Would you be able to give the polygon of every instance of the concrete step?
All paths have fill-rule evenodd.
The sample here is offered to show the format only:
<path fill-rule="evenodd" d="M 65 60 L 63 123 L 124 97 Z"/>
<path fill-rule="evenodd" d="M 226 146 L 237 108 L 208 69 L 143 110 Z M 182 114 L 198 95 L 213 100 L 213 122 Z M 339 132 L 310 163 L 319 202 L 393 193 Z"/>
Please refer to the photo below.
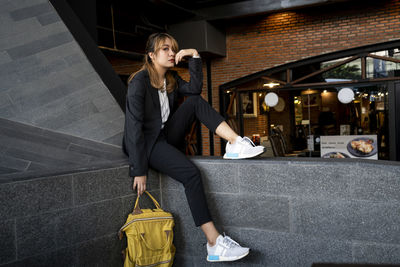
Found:
<path fill-rule="evenodd" d="M 29 178 L 57 173 L 65 173 L 69 171 L 80 170 L 88 170 L 96 167 L 115 166 L 119 166 L 127 163 L 127 158 L 123 153 L 120 147 L 116 146 L 52 131 L 5 119 L 0 118 L 0 183 L 16 179 Z"/>

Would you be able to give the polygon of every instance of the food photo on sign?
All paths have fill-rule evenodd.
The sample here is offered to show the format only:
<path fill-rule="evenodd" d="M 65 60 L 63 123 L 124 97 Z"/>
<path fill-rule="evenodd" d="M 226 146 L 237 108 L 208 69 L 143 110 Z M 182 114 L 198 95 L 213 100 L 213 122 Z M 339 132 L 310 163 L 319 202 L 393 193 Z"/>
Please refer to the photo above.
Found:
<path fill-rule="evenodd" d="M 378 159 L 377 135 L 353 135 L 341 136 L 335 135 L 337 136 L 321 136 L 321 158 L 355 158 L 374 159 Z"/>

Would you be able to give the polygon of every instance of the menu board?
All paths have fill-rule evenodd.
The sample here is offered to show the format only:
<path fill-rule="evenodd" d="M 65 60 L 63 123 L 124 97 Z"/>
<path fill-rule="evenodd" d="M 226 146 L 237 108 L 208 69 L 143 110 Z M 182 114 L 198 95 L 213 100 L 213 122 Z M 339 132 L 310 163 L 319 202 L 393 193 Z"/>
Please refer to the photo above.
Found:
<path fill-rule="evenodd" d="M 321 136 L 321 158 L 353 158 L 374 159 L 378 160 L 378 154 L 377 135 L 338 135 L 334 136 Z"/>

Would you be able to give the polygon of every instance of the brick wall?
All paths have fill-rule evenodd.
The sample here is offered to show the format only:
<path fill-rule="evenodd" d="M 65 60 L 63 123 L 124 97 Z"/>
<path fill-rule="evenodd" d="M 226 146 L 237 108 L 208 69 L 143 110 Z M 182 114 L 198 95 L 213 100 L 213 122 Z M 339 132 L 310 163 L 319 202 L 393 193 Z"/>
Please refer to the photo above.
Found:
<path fill-rule="evenodd" d="M 218 87 L 222 84 L 252 73 L 297 60 L 330 52 L 338 51 L 364 45 L 388 41 L 400 38 L 400 1 L 396 0 L 389 1 L 356 1 L 291 11 L 287 11 L 260 16 L 240 19 L 227 22 L 226 33 L 227 57 L 213 60 L 212 67 L 213 106 L 218 108 L 219 103 L 218 94 Z M 215 146 L 215 155 L 219 155 L 219 146 Z M 205 155 L 207 150 L 204 146 L 203 151 Z"/>

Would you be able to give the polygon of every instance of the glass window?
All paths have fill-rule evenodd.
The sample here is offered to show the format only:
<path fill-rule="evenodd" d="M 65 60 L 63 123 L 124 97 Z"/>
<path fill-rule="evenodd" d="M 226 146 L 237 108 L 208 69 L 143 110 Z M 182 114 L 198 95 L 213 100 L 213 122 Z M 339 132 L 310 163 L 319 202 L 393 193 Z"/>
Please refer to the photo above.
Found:
<path fill-rule="evenodd" d="M 323 76 L 324 81 L 329 82 L 346 81 L 357 80 L 361 78 L 361 59 L 357 59 L 352 61 L 345 64 L 341 65 L 326 72 L 322 73 L 322 78 Z M 320 65 L 324 68 L 329 66 L 329 64 L 323 63 Z"/>
<path fill-rule="evenodd" d="M 395 77 L 399 77 L 400 75 L 400 63 L 397 63 L 385 60 L 375 58 L 367 57 L 366 62 L 366 72 L 367 78 L 376 78 Z"/>
<path fill-rule="evenodd" d="M 353 157 L 348 151 L 342 152 L 321 154 L 321 137 L 338 136 L 347 136 L 351 139 L 359 141 L 360 136 L 376 136 L 374 142 L 377 159 L 389 159 L 388 116 L 388 91 L 386 83 L 377 85 L 353 86 L 349 87 L 354 94 L 353 100 L 347 104 L 341 103 L 338 99 L 338 93 L 343 87 L 334 87 L 318 89 L 286 90 L 274 90 L 280 99 L 275 107 L 268 107 L 264 101 L 265 95 L 272 90 L 238 92 L 242 99 L 243 125 L 244 135 L 248 137 L 272 147 L 279 145 L 280 149 L 275 148 L 274 153 L 278 153 L 278 156 L 335 157 Z M 237 130 L 240 122 L 236 115 L 236 109 L 231 109 L 231 123 L 235 124 Z M 233 95 L 231 91 L 225 96 L 229 97 Z M 346 150 L 353 149 L 347 146 Z M 274 156 L 267 153 L 267 156 Z"/>

